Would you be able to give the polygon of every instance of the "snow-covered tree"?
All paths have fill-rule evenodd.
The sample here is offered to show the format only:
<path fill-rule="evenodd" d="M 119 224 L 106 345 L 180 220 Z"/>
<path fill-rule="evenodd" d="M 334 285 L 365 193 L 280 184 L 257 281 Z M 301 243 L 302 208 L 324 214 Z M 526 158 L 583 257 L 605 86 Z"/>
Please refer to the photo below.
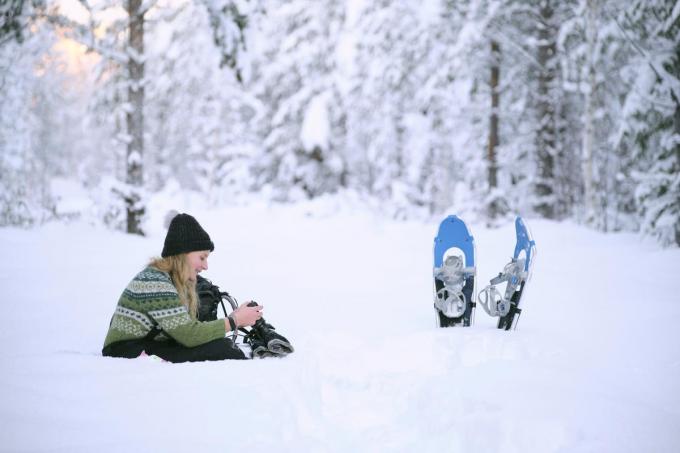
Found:
<path fill-rule="evenodd" d="M 583 0 L 576 6 L 574 17 L 562 24 L 560 36 L 560 45 L 564 50 L 565 54 L 561 61 L 565 90 L 575 104 L 580 120 L 570 127 L 575 132 L 580 131 L 581 143 L 581 178 L 574 178 L 573 184 L 578 188 L 577 199 L 582 208 L 576 210 L 577 217 L 594 227 L 606 230 L 622 228 L 625 223 L 622 215 L 629 211 L 632 200 L 632 186 L 622 177 L 630 162 L 630 157 L 623 153 L 615 146 L 618 123 L 621 119 L 623 102 L 629 90 L 629 85 L 621 76 L 621 69 L 630 57 L 630 47 L 625 42 L 612 16 L 612 10 L 616 15 L 627 3 L 619 0 Z"/>
<path fill-rule="evenodd" d="M 162 27 L 156 27 L 148 54 L 149 78 L 155 82 L 149 86 L 149 100 L 146 106 L 151 154 L 146 162 L 150 190 L 157 190 L 173 180 L 181 187 L 199 191 L 216 201 L 250 188 L 249 161 L 254 151 L 255 127 L 261 107 L 255 98 L 248 93 L 231 68 L 221 67 L 222 51 L 214 45 L 209 25 L 209 16 L 202 5 L 189 3 L 163 20 L 165 13 L 159 11 L 150 19 L 165 22 Z"/>
<path fill-rule="evenodd" d="M 2 97 L 0 104 L 0 225 L 13 225 L 26 226 L 41 222 L 54 216 L 54 202 L 50 188 L 51 177 L 65 166 L 53 157 L 60 152 L 50 132 L 59 127 L 57 110 L 60 106 L 61 80 L 54 73 L 51 66 L 54 60 L 50 55 L 54 37 L 41 21 L 32 20 L 32 15 L 37 12 L 35 7 L 27 3 L 16 3 L 8 5 L 18 9 L 2 12 L 9 21 L 3 25 L 0 40 L 0 90 Z M 31 33 L 25 29 L 30 22 Z"/>
<path fill-rule="evenodd" d="M 229 52 L 225 29 L 233 19 L 234 2 L 201 1 L 177 3 L 170 5 L 128 0 L 124 10 L 118 2 L 80 2 L 88 14 L 87 23 L 80 23 L 57 11 L 52 11 L 45 17 L 54 25 L 66 31 L 68 37 L 81 43 L 102 58 L 93 70 L 99 88 L 92 97 L 91 112 L 87 122 L 97 130 L 105 131 L 104 145 L 90 154 L 86 175 L 99 186 L 100 191 L 111 192 L 116 196 L 102 196 L 108 206 L 102 206 L 101 216 L 110 224 L 132 233 L 143 234 L 142 226 L 148 187 L 157 188 L 169 172 L 176 173 L 176 179 L 192 179 L 188 186 L 208 190 L 218 178 L 227 178 L 226 159 L 214 159 L 215 155 L 223 154 L 233 118 L 232 110 L 239 112 L 238 92 L 226 90 L 225 78 L 213 77 L 206 81 L 200 71 L 213 74 L 220 67 L 220 59 L 202 59 L 206 54 L 221 55 L 222 62 L 230 66 L 238 60 L 236 50 Z M 175 66 L 160 52 L 148 56 L 145 47 L 145 35 L 173 27 L 180 29 L 175 35 L 187 42 L 179 53 L 193 57 Z M 168 161 L 162 156 L 179 148 L 171 172 L 166 166 L 154 164 Z M 155 149 L 149 149 L 146 143 L 149 137 L 160 138 Z M 176 127 L 175 143 L 169 133 L 165 119 Z M 149 122 L 147 111 L 160 112 L 157 122 Z M 182 98 L 168 98 L 164 88 L 168 86 Z M 148 90 L 160 102 L 150 107 L 147 95 Z M 163 69 L 147 76 L 148 66 Z M 202 93 L 192 100 L 192 85 Z M 198 24 L 193 17 L 181 13 L 190 9 L 198 19 Z M 185 25 L 193 20 L 198 28 L 190 30 Z M 187 68 L 195 74 L 184 83 Z M 193 179 L 186 175 L 194 171 Z M 179 105 L 188 99 L 188 105 Z M 176 109 L 167 112 L 164 107 Z M 240 14 L 237 20 L 245 20 Z M 150 163 L 155 167 L 145 168 Z M 248 115 L 253 116 L 252 107 Z"/>
<path fill-rule="evenodd" d="M 357 29 L 361 38 L 357 44 L 356 72 L 354 76 L 351 94 L 351 109 L 348 120 L 352 136 L 349 140 L 355 148 L 351 151 L 356 155 L 355 160 L 363 161 L 367 170 L 369 192 L 382 199 L 401 198 L 403 203 L 413 202 L 413 194 L 408 193 L 408 140 L 409 128 L 417 118 L 413 103 L 417 78 L 414 71 L 427 55 L 415 51 L 422 38 L 415 10 L 403 2 L 381 1 L 375 2 L 366 9 Z"/>
<path fill-rule="evenodd" d="M 123 10 L 118 2 L 107 1 L 94 3 L 84 1 L 80 3 L 87 15 L 87 23 L 82 23 L 71 18 L 59 9 L 60 5 L 50 8 L 42 17 L 67 39 L 71 39 L 85 46 L 90 51 L 102 56 L 100 65 L 94 68 L 95 72 L 100 74 L 113 90 L 107 90 L 99 99 L 107 99 L 112 107 L 105 113 L 112 119 L 105 119 L 104 123 L 113 121 L 116 126 L 117 139 L 125 148 L 125 179 L 114 184 L 111 188 L 121 200 L 125 207 L 125 230 L 131 233 L 143 235 L 142 222 L 145 209 L 143 182 L 144 126 L 144 86 L 146 82 L 144 75 L 144 15 L 151 4 L 142 5 L 141 0 L 127 0 Z M 119 157 L 113 148 L 111 155 L 111 159 Z M 124 116 L 121 123 L 119 115 Z M 112 91 L 116 94 L 109 96 Z M 113 99 L 115 104 L 109 102 Z"/>
<path fill-rule="evenodd" d="M 535 136 L 534 151 L 536 162 L 536 172 L 534 176 L 534 210 L 545 218 L 556 218 L 558 199 L 557 188 L 556 161 L 563 145 L 558 140 L 560 100 L 559 77 L 559 61 L 557 53 L 557 37 L 559 30 L 560 17 L 556 9 L 556 2 L 548 0 L 532 2 L 534 48 L 536 52 L 536 65 L 532 74 L 536 90 L 534 95 L 530 97 L 534 114 L 532 119 L 535 121 L 534 138 Z"/>
<path fill-rule="evenodd" d="M 221 54 L 219 67 L 226 66 L 233 70 L 236 78 L 239 82 L 243 82 L 243 77 L 244 62 L 247 58 L 246 40 L 245 36 L 247 32 L 249 17 L 254 15 L 260 7 L 259 1 L 237 0 L 195 0 L 202 4 L 208 14 L 210 26 L 213 32 L 214 43 Z"/>
<path fill-rule="evenodd" d="M 261 25 L 261 33 L 268 38 L 256 63 L 255 92 L 266 108 L 262 124 L 263 150 L 255 162 L 256 182 L 258 186 L 267 185 L 273 188 L 276 197 L 284 199 L 306 196 L 311 197 L 336 190 L 342 183 L 343 175 L 346 170 L 341 147 L 344 136 L 342 125 L 343 110 L 338 86 L 334 76 L 337 65 L 336 59 L 339 31 L 344 21 L 344 4 L 329 0 L 309 2 L 275 0 L 267 3 L 265 18 Z"/>
<path fill-rule="evenodd" d="M 492 38 L 487 32 L 497 2 L 458 2 L 446 1 L 433 11 L 432 16 L 423 22 L 422 29 L 429 38 L 423 47 L 427 52 L 427 57 L 423 59 L 423 68 L 416 72 L 421 79 L 413 82 L 418 88 L 418 98 L 431 124 L 427 165 L 423 167 L 422 178 L 426 184 L 423 189 L 432 212 L 441 212 L 451 207 L 461 213 L 482 218 L 486 217 L 486 201 L 490 192 L 488 184 L 488 154 L 489 124 L 492 114 L 490 99 L 492 93 L 489 77 L 492 59 L 489 43 Z"/>
<path fill-rule="evenodd" d="M 473 172 L 467 171 L 481 161 L 478 130 L 479 116 L 471 107 L 474 70 L 465 64 L 478 47 L 479 37 L 470 31 L 477 25 L 474 11 L 468 12 L 467 4 L 427 2 L 419 6 L 397 1 L 380 1 L 367 5 L 355 28 L 358 38 L 348 104 L 348 158 L 359 171 L 348 179 L 378 198 L 391 201 L 403 214 L 411 207 L 424 207 L 430 212 L 440 212 L 454 204 L 455 187 L 476 183 Z M 466 29 L 466 18 L 475 24 Z"/>
<path fill-rule="evenodd" d="M 266 191 L 270 197 L 287 200 L 317 196 L 347 187 L 379 200 L 391 215 L 437 214 L 451 209 L 468 218 L 498 224 L 514 213 L 576 219 L 605 230 L 639 227 L 666 244 L 678 243 L 679 195 L 679 6 L 670 0 L 566 0 L 470 0 L 378 1 L 234 0 L 185 0 L 178 2 L 125 2 L 78 2 L 90 16 L 82 23 L 58 12 L 52 0 L 7 0 L 0 5 L 0 81 L 4 93 L 0 111 L 0 195 L 4 224 L 26 224 L 57 215 L 49 188 L 51 178 L 75 175 L 95 193 L 105 190 L 100 216 L 116 227 L 140 232 L 146 190 L 159 191 L 168 183 L 199 191 L 215 203 L 247 190 Z M 78 74 L 61 69 L 58 45 L 67 38 L 80 42 L 99 62 Z"/>
<path fill-rule="evenodd" d="M 635 151 L 636 198 L 643 231 L 658 238 L 661 243 L 680 245 L 680 7 L 677 2 L 667 0 L 645 1 L 635 0 L 626 10 L 618 22 L 623 32 L 637 53 L 627 68 L 632 79 L 632 88 L 624 106 L 625 121 L 622 125 L 622 145 Z"/>

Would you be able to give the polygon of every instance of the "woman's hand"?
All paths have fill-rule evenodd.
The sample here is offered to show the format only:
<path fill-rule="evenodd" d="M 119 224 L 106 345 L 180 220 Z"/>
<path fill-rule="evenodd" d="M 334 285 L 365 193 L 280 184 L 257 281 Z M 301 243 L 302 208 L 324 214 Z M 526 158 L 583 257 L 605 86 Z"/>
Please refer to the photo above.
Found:
<path fill-rule="evenodd" d="M 249 306 L 246 304 L 240 306 L 232 312 L 231 316 L 235 323 L 237 327 L 246 327 L 254 325 L 256 321 L 262 318 L 262 312 L 263 306 L 259 305 Z"/>

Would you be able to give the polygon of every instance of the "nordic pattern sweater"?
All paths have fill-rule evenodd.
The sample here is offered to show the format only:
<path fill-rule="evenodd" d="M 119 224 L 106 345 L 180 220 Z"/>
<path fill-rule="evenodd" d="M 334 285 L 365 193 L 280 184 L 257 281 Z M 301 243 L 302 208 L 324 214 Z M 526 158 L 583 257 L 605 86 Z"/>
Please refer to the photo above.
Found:
<path fill-rule="evenodd" d="M 156 323 L 166 336 L 161 335 L 157 337 L 158 341 L 167 340 L 167 335 L 186 347 L 194 347 L 225 336 L 225 325 L 222 319 L 205 322 L 201 322 L 191 318 L 186 307 L 181 303 L 178 293 L 168 273 L 163 272 L 153 267 L 149 266 L 135 276 L 121 295 L 116 308 L 103 347 L 118 341 L 141 339 L 145 337 Z"/>

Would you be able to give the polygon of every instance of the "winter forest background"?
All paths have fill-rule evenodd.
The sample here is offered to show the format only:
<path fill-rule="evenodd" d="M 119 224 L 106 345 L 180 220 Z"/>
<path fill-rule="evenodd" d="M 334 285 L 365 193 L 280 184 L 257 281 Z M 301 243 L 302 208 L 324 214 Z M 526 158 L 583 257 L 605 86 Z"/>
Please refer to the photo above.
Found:
<path fill-rule="evenodd" d="M 194 190 L 216 205 L 237 201 L 253 193 L 272 201 L 289 202 L 343 192 L 367 201 L 394 218 L 428 217 L 450 211 L 494 226 L 517 213 L 551 219 L 573 219 L 603 231 L 640 231 L 666 245 L 680 245 L 680 2 L 669 0 L 145 0 L 0 0 L 0 225 L 32 226 L 55 219 L 88 218 L 132 233 L 144 233 L 144 216 L 149 198 L 162 191 Z"/>

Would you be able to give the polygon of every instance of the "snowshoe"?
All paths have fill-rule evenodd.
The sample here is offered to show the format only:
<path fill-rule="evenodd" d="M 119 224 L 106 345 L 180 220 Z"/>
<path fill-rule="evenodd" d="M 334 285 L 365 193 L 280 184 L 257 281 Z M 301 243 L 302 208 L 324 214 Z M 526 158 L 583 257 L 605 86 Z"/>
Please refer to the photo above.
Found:
<path fill-rule="evenodd" d="M 246 338 L 250 337 L 251 345 L 253 348 L 253 355 L 264 356 L 265 352 L 260 349 L 263 346 L 270 355 L 283 356 L 292 353 L 294 349 L 289 341 L 283 336 L 276 332 L 274 327 L 261 318 L 254 324 Z M 257 302 L 250 302 L 247 306 L 256 306 Z"/>
<path fill-rule="evenodd" d="M 520 303 L 527 283 L 530 279 L 532 267 L 535 260 L 536 252 L 535 242 L 522 218 L 518 216 L 515 221 L 516 237 L 516 245 L 512 259 L 495 278 L 491 279 L 489 284 L 479 294 L 479 302 L 488 315 L 499 317 L 497 328 L 505 330 L 515 329 L 521 313 Z M 505 290 L 502 294 L 496 287 L 506 282 Z"/>
<path fill-rule="evenodd" d="M 476 278 L 474 238 L 470 234 L 465 222 L 456 216 L 449 216 L 441 222 L 437 235 L 434 240 L 434 266 L 433 270 L 434 284 L 434 306 L 438 327 L 470 326 L 474 321 L 475 295 L 475 282 Z"/>

